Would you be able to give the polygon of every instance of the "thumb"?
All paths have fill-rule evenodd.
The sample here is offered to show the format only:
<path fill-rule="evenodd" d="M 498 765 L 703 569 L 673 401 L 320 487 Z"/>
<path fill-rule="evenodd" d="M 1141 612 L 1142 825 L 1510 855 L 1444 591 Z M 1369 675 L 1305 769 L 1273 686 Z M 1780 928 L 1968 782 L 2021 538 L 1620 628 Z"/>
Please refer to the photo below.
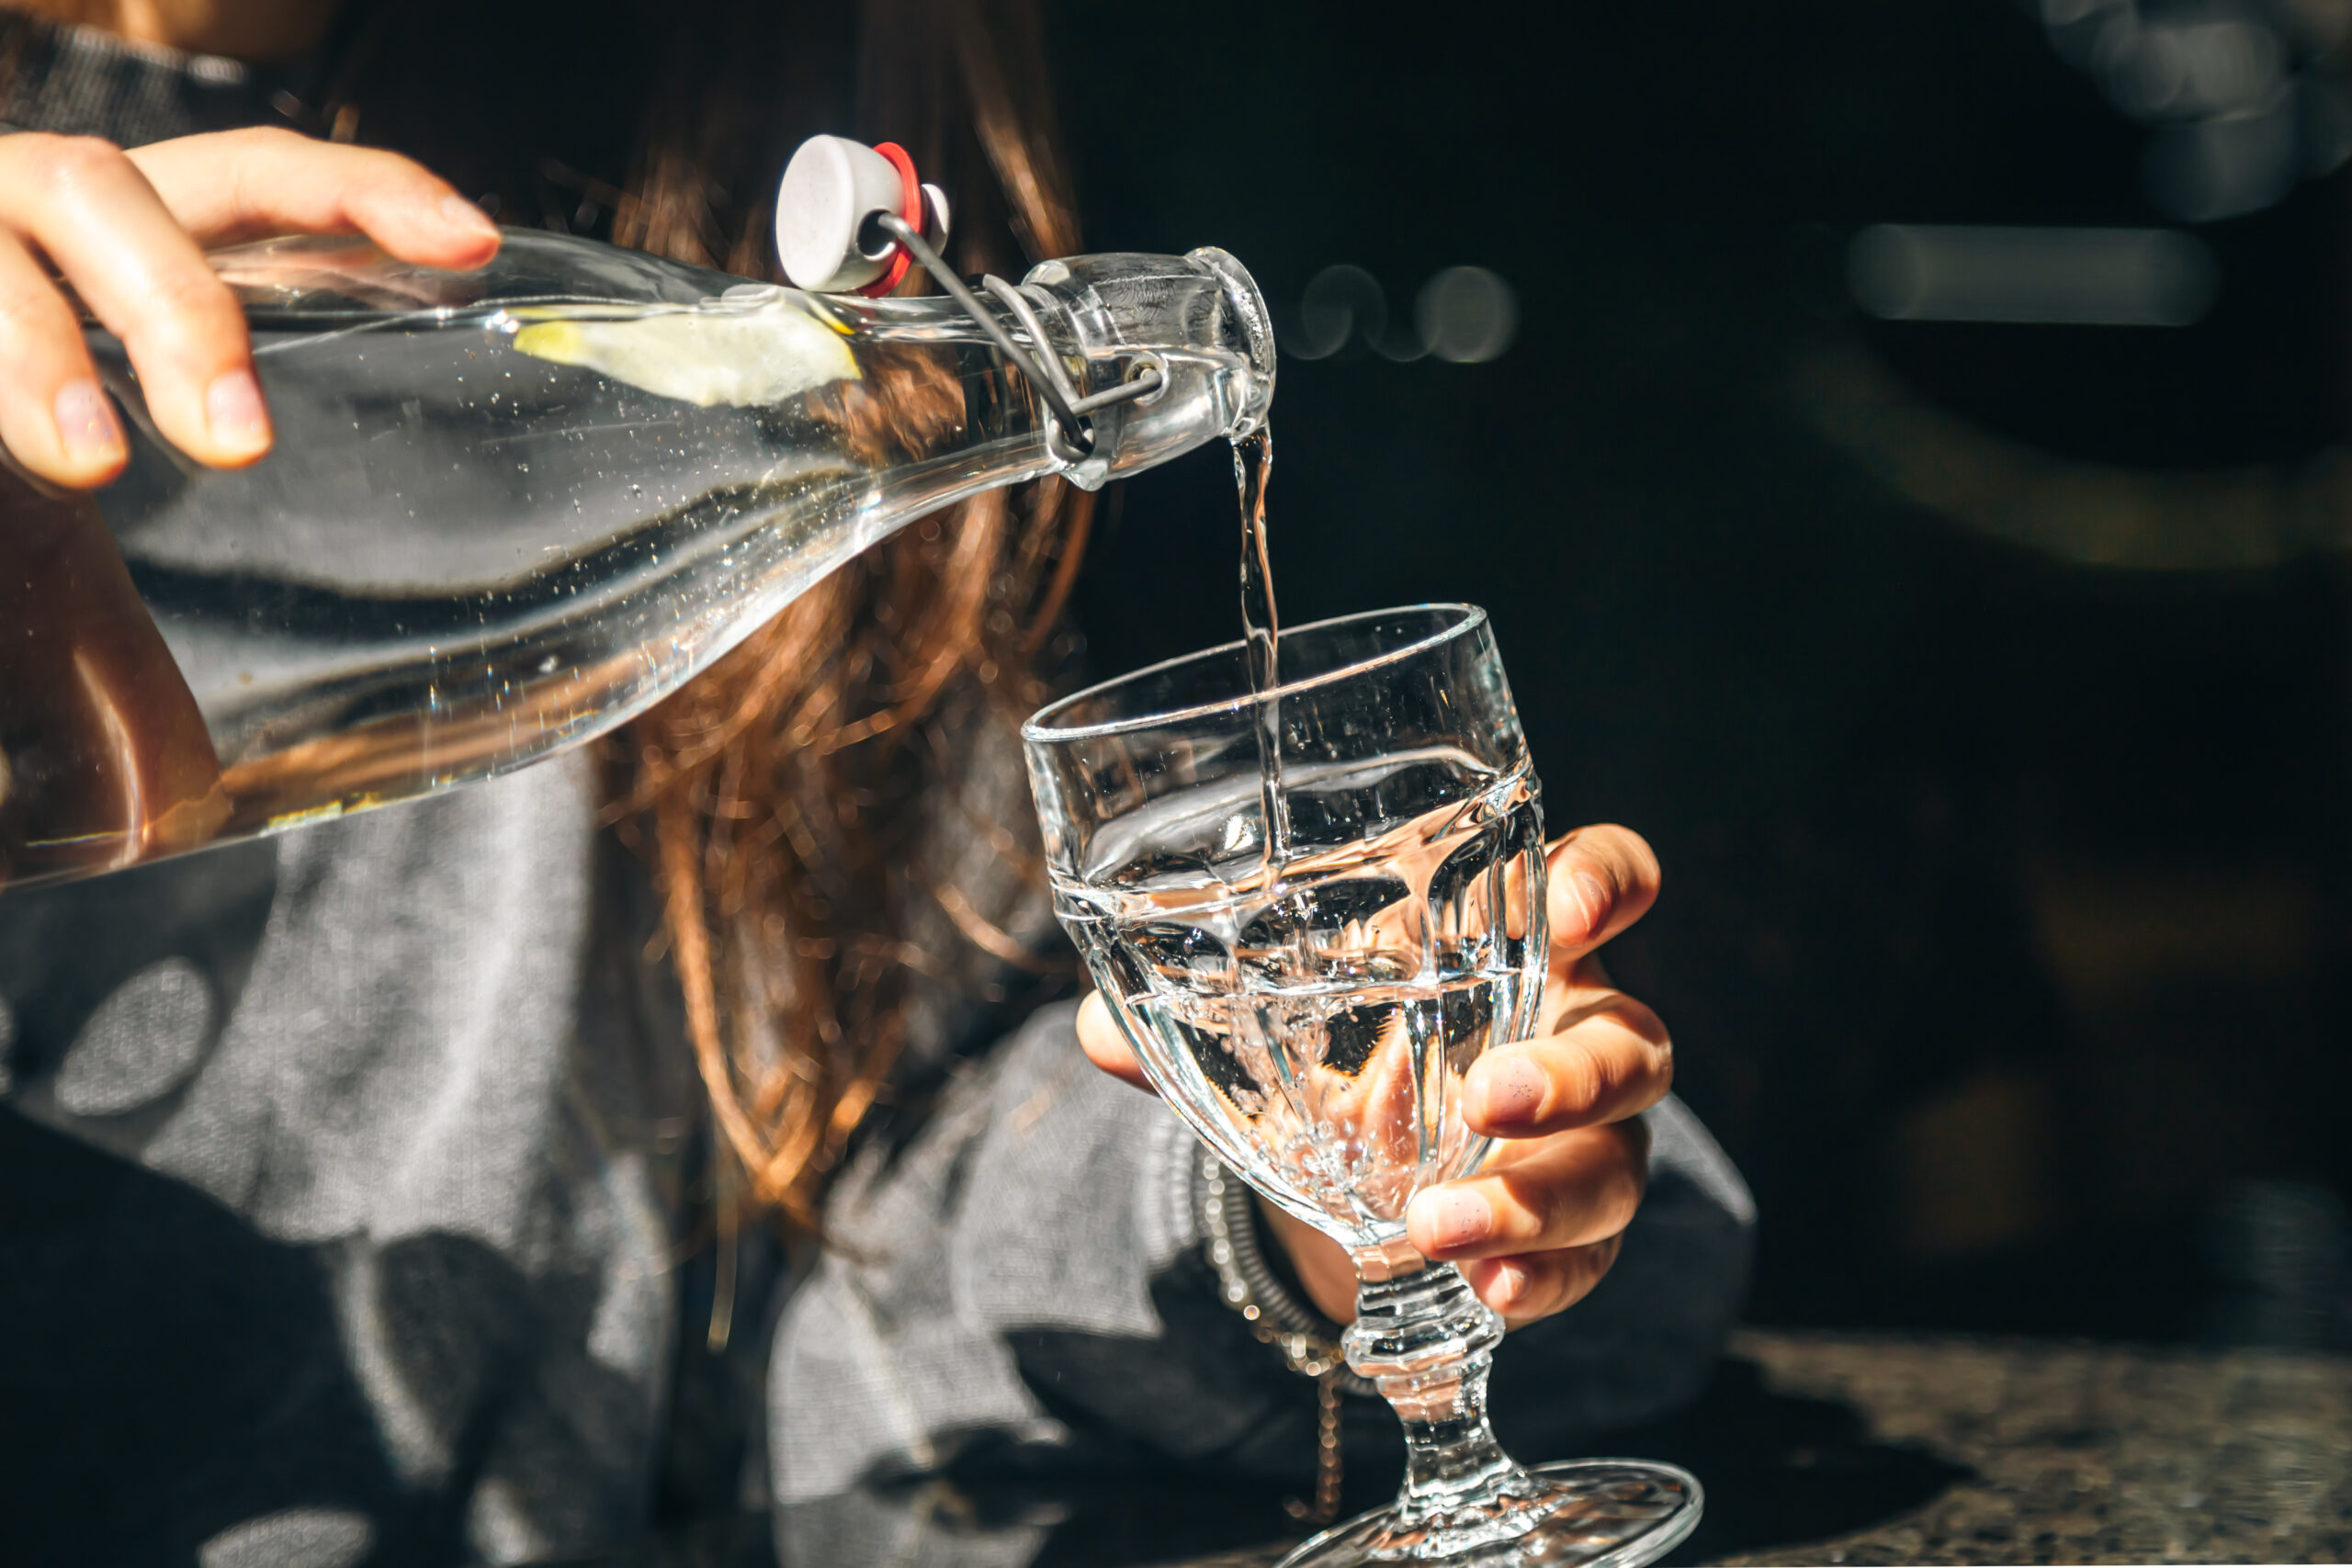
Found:
<path fill-rule="evenodd" d="M 1140 1064 L 1113 1016 L 1101 991 L 1090 993 L 1081 1005 L 1076 1023 L 1080 1046 L 1091 1062 L 1100 1069 L 1136 1088 L 1149 1091 L 1151 1088 Z"/>

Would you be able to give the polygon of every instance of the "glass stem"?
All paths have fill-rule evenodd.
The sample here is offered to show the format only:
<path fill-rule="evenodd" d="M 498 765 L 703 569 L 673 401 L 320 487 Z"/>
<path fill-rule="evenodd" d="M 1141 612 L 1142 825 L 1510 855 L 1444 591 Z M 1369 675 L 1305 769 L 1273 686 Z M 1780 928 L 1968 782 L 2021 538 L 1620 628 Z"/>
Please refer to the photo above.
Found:
<path fill-rule="evenodd" d="M 1407 1472 L 1396 1507 L 1396 1527 L 1410 1531 L 1448 1529 L 1492 1520 L 1542 1488 L 1501 1450 L 1489 1428 L 1485 1400 L 1493 1348 L 1503 1338 L 1504 1325 L 1450 1264 L 1425 1265 L 1397 1274 L 1361 1258 L 1357 1316 L 1342 1341 L 1350 1367 L 1377 1386 L 1402 1420 L 1407 1445 Z"/>

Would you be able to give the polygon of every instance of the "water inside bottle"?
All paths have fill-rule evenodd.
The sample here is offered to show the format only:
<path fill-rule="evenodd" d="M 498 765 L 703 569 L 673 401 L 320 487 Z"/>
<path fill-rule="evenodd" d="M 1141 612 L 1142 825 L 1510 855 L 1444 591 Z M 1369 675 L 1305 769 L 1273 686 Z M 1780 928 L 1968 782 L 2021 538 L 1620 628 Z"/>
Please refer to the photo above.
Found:
<path fill-rule="evenodd" d="M 854 333 L 805 295 L 759 288 L 701 302 L 625 305 L 503 300 L 486 306 L 252 312 L 257 367 L 279 432 L 272 456 L 239 474 L 196 469 L 153 436 L 119 344 L 94 333 L 96 357 L 137 431 L 130 469 L 96 497 L 54 498 L 0 468 L 0 888 L 57 880 L 455 786 L 593 735 L 648 705 L 820 577 L 916 513 L 970 491 L 990 451 L 1035 446 L 1030 396 L 988 344 L 915 326 L 894 337 L 887 314 L 860 300 Z"/>

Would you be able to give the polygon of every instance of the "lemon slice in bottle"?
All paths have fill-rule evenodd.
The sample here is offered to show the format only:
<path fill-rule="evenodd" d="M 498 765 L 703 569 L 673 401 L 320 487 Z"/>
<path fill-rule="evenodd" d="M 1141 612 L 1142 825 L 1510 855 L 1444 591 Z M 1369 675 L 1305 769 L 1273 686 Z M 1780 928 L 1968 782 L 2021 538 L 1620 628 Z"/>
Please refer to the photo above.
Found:
<path fill-rule="evenodd" d="M 659 396 L 703 406 L 769 406 L 834 382 L 858 379 L 860 371 L 842 332 L 810 312 L 786 294 L 758 309 L 728 310 L 680 310 L 627 319 L 553 316 L 530 321 L 514 333 L 512 344 L 518 352 L 552 363 L 581 367 Z"/>

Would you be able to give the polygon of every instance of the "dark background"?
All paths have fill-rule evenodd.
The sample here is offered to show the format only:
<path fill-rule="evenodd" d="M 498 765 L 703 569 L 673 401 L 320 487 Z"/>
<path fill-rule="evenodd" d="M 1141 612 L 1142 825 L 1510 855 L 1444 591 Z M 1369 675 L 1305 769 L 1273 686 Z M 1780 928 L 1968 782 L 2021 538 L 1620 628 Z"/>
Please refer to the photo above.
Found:
<path fill-rule="evenodd" d="M 2352 1343 L 2346 1258 L 2347 729 L 2346 381 L 2348 187 L 2327 117 L 2340 98 L 2326 2 L 2228 9 L 2285 39 L 2301 142 L 2281 186 L 2244 211 L 2188 221 L 2146 172 L 2170 126 L 2121 113 L 2067 28 L 2010 0 L 1713 0 L 1442 8 L 1197 1 L 1182 10 L 1063 1 L 1054 34 L 1091 249 L 1226 247 L 1248 263 L 1295 336 L 1301 290 L 1332 263 L 1368 268 L 1403 321 L 1424 278 L 1450 265 L 1491 267 L 1517 291 L 1519 336 L 1493 363 L 1396 362 L 1365 347 L 1282 362 L 1272 522 L 1284 619 L 1455 597 L 1492 610 L 1557 827 L 1613 818 L 1646 833 L 1668 868 L 1665 898 L 1611 961 L 1676 1031 L 1682 1091 L 1744 1167 L 1762 1208 L 1755 1319 L 2284 1344 Z M 2203 321 L 2179 329 L 1878 322 L 1849 301 L 1846 244 L 1878 221 L 2180 227 L 2217 258 L 2220 293 Z M 1080 593 L 1093 669 L 1109 674 L 1237 634 L 1234 498 L 1218 450 L 1115 488 Z"/>

